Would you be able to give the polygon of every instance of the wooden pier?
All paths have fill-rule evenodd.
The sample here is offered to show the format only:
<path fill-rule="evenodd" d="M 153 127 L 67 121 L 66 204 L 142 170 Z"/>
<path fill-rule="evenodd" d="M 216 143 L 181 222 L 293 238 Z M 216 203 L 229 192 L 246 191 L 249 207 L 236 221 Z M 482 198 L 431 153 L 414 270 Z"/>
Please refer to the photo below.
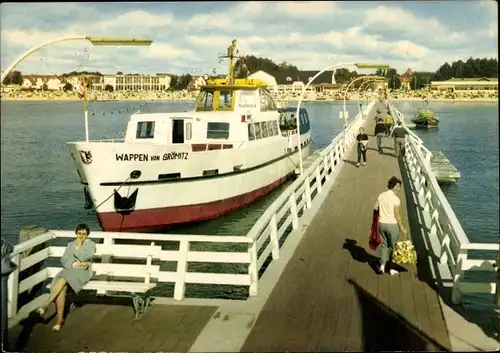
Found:
<path fill-rule="evenodd" d="M 437 152 L 432 152 L 431 161 L 431 168 L 434 173 L 436 180 L 440 183 L 456 182 L 460 177 L 460 173 L 456 167 L 452 164 L 444 154 L 444 153 L 440 151 L 435 151 Z"/>
<path fill-rule="evenodd" d="M 297 230 L 293 231 L 281 246 L 279 259 L 274 259 L 259 280 L 259 294 L 244 301 L 186 299 L 182 301 L 157 298 L 152 307 L 140 320 L 135 321 L 129 298 L 90 299 L 70 313 L 61 331 L 57 333 L 50 331 L 56 319 L 49 314 L 44 323 L 34 314 L 10 329 L 10 341 L 15 351 L 36 352 L 97 351 L 258 352 L 297 351 L 450 351 L 452 347 L 452 335 L 445 321 L 447 306 L 443 306 L 429 263 L 429 257 L 422 238 L 417 206 L 414 202 L 406 173 L 401 173 L 404 163 L 394 155 L 393 139 L 384 138 L 384 154 L 377 153 L 373 115 L 377 108 L 383 107 L 377 102 L 364 122 L 365 131 L 370 137 L 366 166 L 356 167 L 356 148 L 343 155 L 339 169 L 329 175 L 330 181 L 326 181 L 319 201 L 306 211 Z M 369 249 L 368 244 L 374 202 L 379 194 L 387 189 L 387 180 L 394 175 L 404 181 L 400 196 L 402 216 L 409 232 L 408 237 L 417 248 L 418 265 L 395 266 L 400 272 L 396 275 L 378 275 L 375 270 L 378 254 Z"/>

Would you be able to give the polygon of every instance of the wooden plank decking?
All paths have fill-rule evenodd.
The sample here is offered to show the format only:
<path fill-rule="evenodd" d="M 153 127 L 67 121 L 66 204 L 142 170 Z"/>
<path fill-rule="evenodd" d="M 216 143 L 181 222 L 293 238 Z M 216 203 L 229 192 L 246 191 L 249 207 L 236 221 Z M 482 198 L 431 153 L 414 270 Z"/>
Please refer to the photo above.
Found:
<path fill-rule="evenodd" d="M 104 352 L 158 352 L 162 351 L 177 352 L 187 352 L 199 334 L 216 310 L 215 306 L 153 305 L 141 320 L 135 321 L 130 297 L 128 300 L 116 301 L 111 305 L 107 304 L 88 304 L 76 308 L 68 315 L 63 329 L 59 332 L 52 332 L 51 328 L 55 323 L 55 318 L 42 324 L 35 314 L 9 331 L 9 345 L 16 352 L 23 351 L 27 353 L 64 352 Z M 51 318 L 55 312 L 52 305 L 52 316 L 50 312 L 46 317 Z"/>
<path fill-rule="evenodd" d="M 305 351 L 438 350 L 449 349 L 450 344 L 437 293 L 427 284 L 418 280 L 416 266 L 406 266 L 405 271 L 395 276 L 377 275 L 372 268 L 376 258 L 368 246 L 368 238 L 371 224 L 372 210 L 377 195 L 386 190 L 387 180 L 394 175 L 402 178 L 397 160 L 392 154 L 393 150 L 385 149 L 384 154 L 377 154 L 375 137 L 370 137 L 367 166 L 357 168 L 353 165 L 356 159 L 356 150 L 352 151 L 348 158 L 349 162 L 342 168 L 329 195 L 315 217 L 261 312 L 241 351 L 248 352 Z M 374 122 L 370 115 L 365 124 L 367 134 L 373 134 Z M 405 220 L 407 216 L 405 196 L 403 190 L 400 195 Z M 392 142 L 387 139 L 383 143 L 392 146 Z"/>

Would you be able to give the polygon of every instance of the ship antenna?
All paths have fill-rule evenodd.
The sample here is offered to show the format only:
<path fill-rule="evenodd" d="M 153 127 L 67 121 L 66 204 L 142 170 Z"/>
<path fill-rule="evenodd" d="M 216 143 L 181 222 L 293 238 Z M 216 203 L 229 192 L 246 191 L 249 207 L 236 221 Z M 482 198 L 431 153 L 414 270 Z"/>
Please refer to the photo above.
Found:
<path fill-rule="evenodd" d="M 237 40 L 233 39 L 231 44 L 227 49 L 227 55 L 219 56 L 219 59 L 229 59 L 229 63 L 228 74 L 226 78 L 226 84 L 234 84 L 234 67 L 233 60 L 236 58 L 241 58 L 238 56 L 239 52 L 239 51 L 237 47 Z"/>

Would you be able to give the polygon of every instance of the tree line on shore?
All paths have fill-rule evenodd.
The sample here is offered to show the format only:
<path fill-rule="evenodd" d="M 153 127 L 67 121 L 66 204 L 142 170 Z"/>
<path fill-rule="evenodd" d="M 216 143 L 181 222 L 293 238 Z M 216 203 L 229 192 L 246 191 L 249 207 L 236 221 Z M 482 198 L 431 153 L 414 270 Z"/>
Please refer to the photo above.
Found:
<path fill-rule="evenodd" d="M 413 72 L 410 82 L 410 89 L 422 89 L 432 81 L 444 81 L 453 78 L 476 78 L 487 77 L 489 78 L 498 77 L 498 60 L 495 58 L 475 58 L 470 57 L 465 62 L 461 60 L 455 61 L 450 65 L 447 61 L 435 72 Z M 236 78 L 243 78 L 252 73 L 262 70 L 266 72 L 275 72 L 280 71 L 285 72 L 288 76 L 293 77 L 301 71 L 297 66 L 284 62 L 277 64 L 272 59 L 259 57 L 249 55 L 241 58 L 235 64 L 234 70 Z M 400 74 L 396 69 L 392 68 L 387 70 L 378 69 L 374 75 L 387 77 L 388 89 L 397 89 L 401 87 L 402 81 L 404 74 Z M 189 74 L 171 75 L 171 79 L 169 91 L 175 91 L 188 89 L 193 76 Z M 347 83 L 360 75 L 355 71 L 351 71 L 346 68 L 340 68 L 335 71 L 335 78 L 337 83 L 342 84 Z M 19 71 L 12 71 L 5 79 L 3 84 L 14 84 L 21 85 L 23 82 L 23 74 Z M 64 78 L 74 76 L 85 75 L 104 76 L 100 72 L 74 71 L 60 75 Z M 71 83 L 67 82 L 62 90 L 73 90 Z M 107 91 L 113 91 L 113 86 L 107 85 L 103 88 Z M 123 72 L 117 72 L 117 75 L 123 75 Z M 132 75 L 141 75 L 139 74 L 129 74 Z"/>

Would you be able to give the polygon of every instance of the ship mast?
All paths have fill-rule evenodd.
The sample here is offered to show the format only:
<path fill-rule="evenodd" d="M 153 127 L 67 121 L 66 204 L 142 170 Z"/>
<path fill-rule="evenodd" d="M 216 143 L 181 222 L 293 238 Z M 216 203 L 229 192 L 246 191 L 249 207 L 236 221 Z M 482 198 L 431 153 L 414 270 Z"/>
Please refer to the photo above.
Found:
<path fill-rule="evenodd" d="M 227 49 L 227 55 L 221 56 L 219 56 L 219 59 L 229 59 L 229 63 L 228 72 L 226 79 L 226 84 L 231 85 L 229 84 L 234 84 L 234 67 L 233 60 L 241 57 L 238 56 L 239 51 L 237 48 L 237 43 L 236 39 L 233 39 L 232 43 Z"/>

